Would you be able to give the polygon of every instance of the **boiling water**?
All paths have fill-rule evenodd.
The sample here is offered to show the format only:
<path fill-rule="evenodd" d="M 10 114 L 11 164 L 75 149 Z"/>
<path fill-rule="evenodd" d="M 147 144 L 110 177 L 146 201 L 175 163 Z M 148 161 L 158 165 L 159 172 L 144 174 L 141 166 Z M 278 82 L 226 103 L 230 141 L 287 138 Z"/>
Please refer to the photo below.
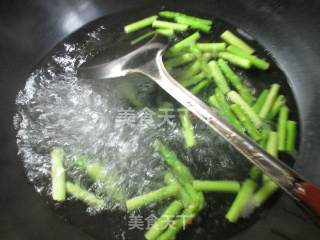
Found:
<path fill-rule="evenodd" d="M 216 179 L 243 180 L 248 172 L 249 165 L 220 138 L 199 121 L 195 121 L 195 131 L 197 138 L 197 146 L 191 150 L 185 150 L 179 122 L 175 111 L 171 111 L 167 120 L 156 109 L 164 101 L 171 101 L 177 109 L 178 104 L 142 75 L 135 75 L 112 81 L 81 81 L 76 76 L 76 69 L 91 56 L 106 48 L 116 38 L 121 38 L 120 35 L 113 38 L 106 27 L 100 26 L 93 31 L 82 33 L 80 40 L 66 41 L 48 56 L 28 78 L 25 88 L 19 92 L 16 101 L 18 112 L 14 119 L 14 123 L 17 130 L 17 141 L 20 155 L 25 167 L 27 176 L 34 184 L 35 188 L 58 213 L 96 238 L 103 239 L 111 232 L 114 238 L 128 238 L 128 223 L 129 216 L 104 195 L 100 185 L 89 180 L 82 171 L 74 166 L 74 157 L 85 154 L 90 162 L 99 162 L 110 172 L 118 174 L 113 186 L 120 189 L 130 197 L 136 196 L 163 186 L 163 175 L 169 168 L 151 146 L 154 139 L 160 139 L 174 149 L 182 161 L 189 166 L 195 177 L 201 179 Z M 50 176 L 51 167 L 49 155 L 51 149 L 56 146 L 63 147 L 66 153 L 65 165 L 67 169 L 67 178 L 82 185 L 107 201 L 106 207 L 97 211 L 80 204 L 79 209 L 75 199 L 69 197 L 65 202 L 58 204 L 50 202 L 51 193 Z M 191 226 L 190 231 L 204 234 L 208 229 L 212 230 L 230 232 L 231 227 L 224 221 L 224 216 L 234 196 L 222 194 L 208 194 L 207 198 L 208 206 L 196 223 Z M 164 206 L 160 204 L 145 208 L 144 216 L 154 214 L 158 216 Z M 118 226 L 109 226 L 108 234 L 103 230 L 108 222 L 109 214 L 117 216 Z M 128 93 L 136 92 L 136 97 L 128 97 Z M 144 233 L 140 230 L 138 236 Z"/>

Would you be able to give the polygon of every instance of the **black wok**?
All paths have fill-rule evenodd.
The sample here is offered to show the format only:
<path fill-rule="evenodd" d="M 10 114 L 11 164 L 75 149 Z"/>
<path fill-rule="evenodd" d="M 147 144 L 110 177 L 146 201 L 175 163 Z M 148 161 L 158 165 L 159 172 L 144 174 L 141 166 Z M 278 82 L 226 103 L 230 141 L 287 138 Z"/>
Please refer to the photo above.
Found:
<path fill-rule="evenodd" d="M 227 0 L 221 1 L 132 1 L 87 1 L 83 0 L 61 1 L 28 1 L 1 1 L 0 6 L 0 19 L 1 84 L 1 122 L 0 203 L 0 239 L 94 239 L 88 233 L 93 224 L 100 224 L 103 232 L 99 233 L 107 239 L 113 239 L 111 228 L 122 220 L 108 214 L 93 221 L 87 219 L 77 225 L 59 217 L 43 200 L 35 191 L 32 185 L 27 179 L 21 162 L 18 158 L 12 119 L 16 111 L 14 102 L 17 92 L 24 87 L 25 80 L 36 64 L 60 41 L 74 31 L 91 21 L 102 16 L 126 11 L 132 9 L 138 17 L 140 9 L 157 10 L 164 6 L 169 9 L 183 9 L 202 14 L 217 16 L 248 32 L 271 53 L 287 77 L 297 104 L 300 123 L 300 146 L 298 160 L 294 167 L 313 182 L 320 184 L 319 138 L 320 132 L 319 124 L 320 114 L 317 104 L 317 97 L 320 92 L 320 83 L 317 79 L 320 72 L 318 67 L 320 47 L 318 43 L 320 39 L 320 4 L 315 1 L 291 0 L 272 0 L 263 2 L 258 0 L 236 1 Z M 320 232 L 291 201 L 284 194 L 280 199 L 276 199 L 256 222 L 244 230 L 232 235 L 227 239 L 319 239 Z M 137 239 L 136 235 L 128 235 L 127 239 Z M 213 238 L 209 231 L 203 235 Z M 123 14 L 122 20 L 126 21 L 127 15 Z M 119 24 L 110 18 L 113 25 Z M 76 227 L 85 224 L 85 228 Z"/>

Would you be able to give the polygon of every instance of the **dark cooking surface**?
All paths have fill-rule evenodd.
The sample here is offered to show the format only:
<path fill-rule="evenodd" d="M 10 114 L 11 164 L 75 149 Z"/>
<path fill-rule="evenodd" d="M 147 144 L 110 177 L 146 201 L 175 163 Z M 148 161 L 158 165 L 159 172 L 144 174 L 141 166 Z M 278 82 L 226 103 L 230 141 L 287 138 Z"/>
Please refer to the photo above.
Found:
<path fill-rule="evenodd" d="M 15 112 L 14 101 L 17 90 L 24 87 L 24 81 L 34 65 L 55 45 L 63 38 L 84 24 L 100 16 L 134 6 L 138 7 L 138 3 L 145 3 L 151 1 L 112 1 L 108 0 L 98 1 L 84 1 L 80 0 L 66 1 L 0 1 L 0 38 L 1 98 L 0 102 L 1 110 L 1 129 L 0 198 L 0 239 L 90 239 L 89 237 L 57 217 L 34 191 L 33 186 L 27 181 L 21 165 L 16 156 L 15 134 L 12 124 L 12 117 Z M 302 125 L 301 159 L 297 164 L 297 169 L 311 180 L 320 183 L 320 160 L 318 147 L 320 142 L 317 137 L 320 133 L 319 125 L 320 115 L 317 104 L 317 98 L 320 91 L 320 83 L 317 79 L 319 75 L 320 51 L 320 20 L 318 16 L 320 5 L 312 3 L 317 1 L 281 1 L 271 0 L 266 3 L 259 1 L 202 1 L 180 1 L 166 5 L 168 9 L 175 9 L 174 4 L 180 2 L 179 6 L 218 16 L 249 32 L 253 36 L 270 51 L 288 76 L 289 80 L 297 99 Z M 262 217 L 254 226 L 234 237 L 233 239 L 315 239 L 319 237 L 320 231 L 303 218 L 300 212 L 287 197 L 283 196 L 280 202 Z"/>

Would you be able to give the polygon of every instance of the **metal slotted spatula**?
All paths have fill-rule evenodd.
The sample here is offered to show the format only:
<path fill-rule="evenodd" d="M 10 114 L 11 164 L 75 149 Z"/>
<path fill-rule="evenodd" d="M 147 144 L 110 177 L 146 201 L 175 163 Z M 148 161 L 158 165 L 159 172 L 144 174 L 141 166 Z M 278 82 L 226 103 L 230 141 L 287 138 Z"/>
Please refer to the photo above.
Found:
<path fill-rule="evenodd" d="M 108 52 L 103 52 L 88 62 L 83 64 L 78 71 L 78 78 L 92 80 L 101 79 L 108 79 L 120 77 L 132 73 L 140 73 L 147 76 L 155 82 L 164 90 L 224 138 L 249 160 L 260 169 L 286 192 L 319 220 L 320 218 L 320 187 L 308 182 L 301 176 L 288 166 L 283 163 L 266 152 L 259 146 L 246 136 L 240 133 L 227 123 L 213 110 L 172 78 L 165 68 L 162 59 L 163 54 L 168 45 L 168 40 L 160 36 L 155 36 L 152 40 L 130 52 L 119 57 L 119 52 L 123 52 L 123 48 L 116 49 L 112 49 L 118 56 L 111 54 Z"/>

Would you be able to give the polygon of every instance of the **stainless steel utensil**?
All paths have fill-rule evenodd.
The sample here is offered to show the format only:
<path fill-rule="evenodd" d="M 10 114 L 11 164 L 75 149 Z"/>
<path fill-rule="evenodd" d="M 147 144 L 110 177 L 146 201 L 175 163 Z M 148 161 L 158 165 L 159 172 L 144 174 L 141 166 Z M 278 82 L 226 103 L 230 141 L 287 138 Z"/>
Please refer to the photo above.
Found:
<path fill-rule="evenodd" d="M 90 61 L 79 67 L 78 74 L 79 79 L 88 79 L 92 80 L 99 79 L 107 79 L 120 77 L 132 73 L 140 73 L 147 76 L 160 86 L 164 90 L 229 142 L 236 149 L 255 165 L 261 169 L 263 173 L 269 177 L 275 182 L 286 192 L 319 219 L 320 213 L 320 187 L 308 182 L 294 170 L 279 160 L 266 152 L 249 138 L 236 130 L 226 122 L 213 110 L 172 78 L 165 68 L 162 59 L 163 54 L 168 45 L 168 40 L 160 36 L 155 36 L 152 40 L 131 52 L 121 57 L 113 57 L 104 52 Z"/>

